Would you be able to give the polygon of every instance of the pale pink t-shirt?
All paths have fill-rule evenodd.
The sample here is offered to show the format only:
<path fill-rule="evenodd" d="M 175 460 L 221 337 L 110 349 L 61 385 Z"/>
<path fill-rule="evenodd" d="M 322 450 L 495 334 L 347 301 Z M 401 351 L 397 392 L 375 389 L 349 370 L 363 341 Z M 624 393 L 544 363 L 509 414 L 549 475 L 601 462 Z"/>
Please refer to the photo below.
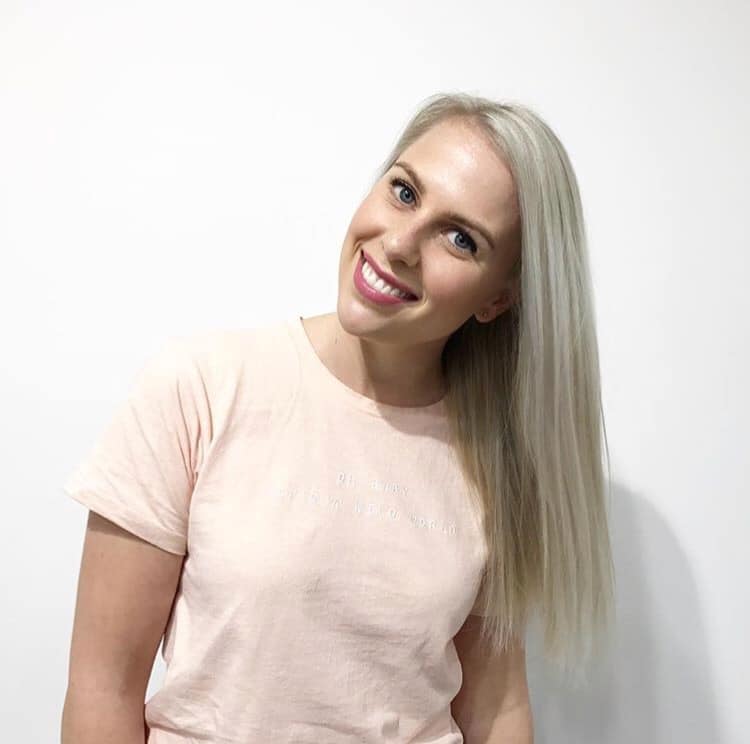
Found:
<path fill-rule="evenodd" d="M 170 339 L 143 367 L 129 393 L 93 447 L 62 488 L 70 497 L 166 551 L 185 555 L 182 575 L 161 648 L 167 671 L 163 686 L 145 702 L 145 719 L 150 729 L 149 744 L 333 744 L 359 742 L 425 742 L 457 744 L 464 740 L 449 707 L 462 684 L 462 670 L 452 639 L 474 607 L 487 554 L 480 522 L 449 441 L 443 401 L 420 408 L 383 405 L 349 388 L 321 362 L 298 316 L 255 329 L 211 331 Z"/>

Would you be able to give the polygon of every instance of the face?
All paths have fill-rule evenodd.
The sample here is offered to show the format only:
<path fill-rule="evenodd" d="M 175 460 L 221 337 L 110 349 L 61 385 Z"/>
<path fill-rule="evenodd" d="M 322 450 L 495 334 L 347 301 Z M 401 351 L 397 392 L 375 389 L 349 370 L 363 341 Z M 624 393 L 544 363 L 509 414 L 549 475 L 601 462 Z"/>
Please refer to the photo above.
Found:
<path fill-rule="evenodd" d="M 339 267 L 339 292 L 337 310 L 340 323 L 348 332 L 390 342 L 423 343 L 445 339 L 474 314 L 480 322 L 489 322 L 515 301 L 517 287 L 508 274 L 519 253 L 519 214 L 512 175 L 477 125 L 463 119 L 451 119 L 438 123 L 402 152 L 395 165 L 375 184 L 353 216 L 344 240 Z M 385 273 L 411 291 L 417 299 L 386 304 L 367 295 L 359 273 L 363 255 L 376 273 Z"/>

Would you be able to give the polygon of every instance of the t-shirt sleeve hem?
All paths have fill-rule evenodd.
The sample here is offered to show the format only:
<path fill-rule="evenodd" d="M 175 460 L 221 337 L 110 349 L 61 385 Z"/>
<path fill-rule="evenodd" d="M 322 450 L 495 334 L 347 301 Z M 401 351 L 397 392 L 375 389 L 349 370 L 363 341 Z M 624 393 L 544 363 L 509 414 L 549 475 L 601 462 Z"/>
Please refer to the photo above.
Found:
<path fill-rule="evenodd" d="M 168 552 L 180 555 L 186 555 L 186 541 L 184 537 L 156 526 L 129 512 L 109 502 L 98 494 L 89 490 L 76 490 L 67 486 L 63 486 L 63 492 L 79 503 L 137 536 Z"/>

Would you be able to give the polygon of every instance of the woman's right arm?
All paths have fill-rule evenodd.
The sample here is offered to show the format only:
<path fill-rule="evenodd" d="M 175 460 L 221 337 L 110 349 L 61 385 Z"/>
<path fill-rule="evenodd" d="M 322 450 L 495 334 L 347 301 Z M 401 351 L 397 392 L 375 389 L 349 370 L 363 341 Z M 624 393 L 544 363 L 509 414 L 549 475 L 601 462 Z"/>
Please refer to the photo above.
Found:
<path fill-rule="evenodd" d="M 68 684 L 62 713 L 61 744 L 145 744 L 147 732 L 144 716 L 145 696 L 153 665 L 172 607 L 180 578 L 184 556 L 166 551 L 140 538 L 93 511 L 89 511 L 80 570 L 69 661 Z"/>

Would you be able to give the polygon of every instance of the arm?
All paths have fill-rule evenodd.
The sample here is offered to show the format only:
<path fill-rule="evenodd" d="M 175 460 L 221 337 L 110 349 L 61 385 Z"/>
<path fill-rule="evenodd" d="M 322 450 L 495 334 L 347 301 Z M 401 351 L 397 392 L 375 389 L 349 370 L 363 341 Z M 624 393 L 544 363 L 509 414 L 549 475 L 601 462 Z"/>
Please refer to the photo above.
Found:
<path fill-rule="evenodd" d="M 166 551 L 136 536 L 90 510 L 83 549 L 69 661 L 68 684 L 62 713 L 61 744 L 144 744 L 148 732 L 144 718 L 144 699 L 154 659 L 171 610 L 184 556 Z"/>
<path fill-rule="evenodd" d="M 463 683 L 451 706 L 453 716 L 463 733 L 467 744 L 533 744 L 533 720 L 526 675 L 526 663 L 524 646 L 520 641 L 506 653 L 489 655 L 479 648 L 479 631 L 481 617 L 470 615 L 453 641 L 463 669 Z"/>

